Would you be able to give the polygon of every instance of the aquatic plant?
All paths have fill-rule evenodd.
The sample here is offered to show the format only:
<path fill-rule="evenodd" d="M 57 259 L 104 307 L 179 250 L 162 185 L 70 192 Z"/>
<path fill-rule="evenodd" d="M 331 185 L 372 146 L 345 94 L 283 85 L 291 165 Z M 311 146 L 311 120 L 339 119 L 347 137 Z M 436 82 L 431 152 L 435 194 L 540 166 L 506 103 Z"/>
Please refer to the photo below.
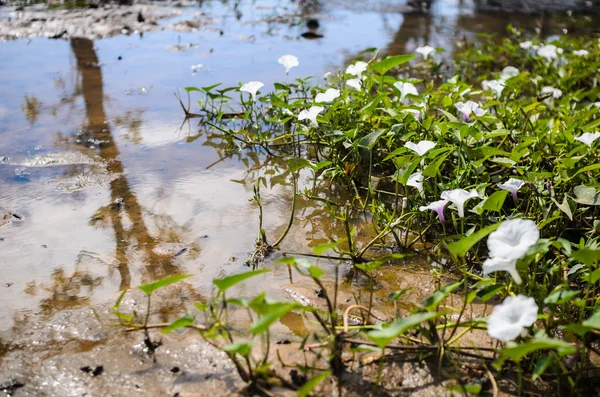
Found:
<path fill-rule="evenodd" d="M 199 330 L 203 337 L 226 351 L 255 390 L 266 390 L 272 382 L 308 393 L 331 375 L 339 388 L 345 367 L 344 354 L 361 349 L 379 353 L 382 367 L 388 354 L 411 351 L 428 356 L 455 379 L 478 378 L 455 362 L 462 356 L 475 360 L 489 379 L 482 387 L 497 392 L 498 385 L 515 394 L 524 394 L 524 388 L 541 386 L 575 394 L 593 390 L 595 344 L 600 330 L 600 168 L 596 141 L 600 136 L 600 98 L 597 86 L 597 60 L 600 56 L 598 40 L 566 35 L 550 41 L 509 28 L 510 37 L 499 43 L 487 38 L 464 44 L 464 50 L 446 70 L 441 63 L 416 61 L 414 55 L 381 56 L 369 50 L 344 70 L 326 75 L 324 86 L 314 85 L 310 78 L 278 83 L 259 95 L 262 83 L 246 83 L 238 89 L 251 94 L 252 103 L 226 95 L 239 87 L 186 88 L 203 95 L 197 117 L 234 152 L 254 150 L 287 166 L 284 177 L 292 181 L 292 209 L 283 234 L 271 245 L 262 223 L 261 178 L 256 179 L 253 199 L 260 221 L 256 249 L 249 262 L 257 270 L 268 256 L 314 282 L 327 308 L 318 310 L 297 302 L 272 302 L 264 296 L 225 298 L 224 280 L 261 277 L 261 273 L 243 273 L 215 281 L 217 291 L 210 302 L 200 306 L 206 318 Z M 400 306 L 407 290 L 393 292 L 387 301 L 396 308 L 394 318 L 375 318 L 374 291 L 379 287 L 378 272 L 384 266 L 402 266 L 409 254 L 429 259 L 432 274 L 453 276 L 453 282 L 439 283 L 435 291 L 418 305 Z M 300 345 L 315 355 L 311 363 L 287 363 L 308 377 L 302 386 L 271 371 L 269 328 L 290 311 L 309 318 L 313 327 Z M 328 242 L 301 253 L 286 252 L 286 237 L 295 220 L 296 198 L 312 201 L 336 226 L 326 233 Z M 338 296 L 340 262 L 351 268 L 352 277 L 359 277 L 370 292 L 340 312 Z M 235 308 L 247 311 L 252 325 L 236 333 L 227 321 L 227 313 Z M 474 346 L 467 337 L 480 329 L 500 343 Z M 335 263 L 331 275 L 317 264 L 322 258 Z M 357 325 L 349 325 L 350 311 L 363 313 Z M 434 52 L 425 48 L 416 51 L 426 59 Z M 565 363 L 572 354 L 579 358 L 569 369 Z M 478 302 L 484 308 L 477 315 L 470 307 Z M 336 194 L 325 196 L 320 189 L 335 188 Z M 511 382 L 513 372 L 518 374 L 517 383 Z M 138 329 L 149 322 L 136 322 Z"/>

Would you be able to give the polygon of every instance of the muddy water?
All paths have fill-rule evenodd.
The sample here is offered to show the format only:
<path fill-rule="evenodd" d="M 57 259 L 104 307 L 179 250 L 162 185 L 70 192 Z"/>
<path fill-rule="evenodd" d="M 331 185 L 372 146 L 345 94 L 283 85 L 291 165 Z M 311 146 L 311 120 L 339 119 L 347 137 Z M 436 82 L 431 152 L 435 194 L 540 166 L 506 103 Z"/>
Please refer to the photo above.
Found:
<path fill-rule="evenodd" d="M 289 78 L 316 76 L 342 68 L 364 48 L 379 47 L 390 53 L 410 52 L 420 45 L 442 46 L 452 53 L 456 40 L 482 32 L 499 32 L 508 23 L 533 26 L 535 19 L 478 13 L 470 1 L 437 2 L 429 14 L 404 12 L 392 2 L 360 3 L 333 2 L 313 9 L 285 1 L 241 1 L 239 5 L 208 0 L 198 5 L 176 9 L 178 17 L 161 21 L 162 30 L 95 40 L 71 37 L 66 40 L 26 39 L 0 42 L 0 320 L 0 332 L 8 335 L 3 343 L 10 342 L 11 329 L 31 316 L 49 321 L 60 311 L 82 309 L 115 299 L 122 290 L 173 274 L 194 273 L 188 285 L 195 300 L 211 294 L 211 279 L 247 270 L 244 262 L 253 249 L 258 227 L 257 207 L 250 202 L 253 180 L 265 175 L 268 187 L 262 190 L 266 229 L 272 240 L 284 229 L 292 194 L 283 165 L 252 152 L 226 153 L 215 134 L 184 120 L 173 93 L 187 86 L 206 86 L 221 81 L 227 86 L 250 80 L 262 80 L 267 86 L 286 77 L 277 57 L 289 53 L 299 56 L 300 66 L 291 71 Z M 319 205 L 301 200 L 296 222 L 281 248 L 290 252 L 309 252 L 311 246 L 343 232 Z M 241 295 L 265 290 L 275 298 L 289 297 L 289 287 L 296 276 L 270 260 L 263 264 L 274 272 L 241 286 Z M 388 289 L 423 283 L 424 289 L 415 299 L 434 288 L 430 282 L 392 267 Z M 320 27 L 308 29 L 307 19 L 317 19 Z M 3 18 L 14 17 L 12 10 L 0 8 Z M 370 230 L 367 225 L 359 239 L 367 240 Z M 192 73 L 191 65 L 203 64 L 198 73 Z M 296 333 L 301 326 L 286 326 Z"/>

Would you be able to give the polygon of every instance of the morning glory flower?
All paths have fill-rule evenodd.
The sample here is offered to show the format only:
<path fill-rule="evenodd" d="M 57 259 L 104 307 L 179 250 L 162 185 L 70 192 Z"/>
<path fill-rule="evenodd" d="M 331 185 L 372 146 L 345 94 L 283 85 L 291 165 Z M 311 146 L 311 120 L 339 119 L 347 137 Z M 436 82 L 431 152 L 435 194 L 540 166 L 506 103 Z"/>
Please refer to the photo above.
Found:
<path fill-rule="evenodd" d="M 469 100 L 465 103 L 461 102 L 457 102 L 455 105 L 456 109 L 462 114 L 465 121 L 469 119 L 470 115 L 473 114 L 478 117 L 486 113 L 486 110 L 482 109 L 478 103 Z"/>
<path fill-rule="evenodd" d="M 325 93 L 318 93 L 315 98 L 315 102 L 322 103 L 330 103 L 340 96 L 340 91 L 336 89 L 332 88 L 328 88 Z"/>
<path fill-rule="evenodd" d="M 346 84 L 350 87 L 354 89 L 359 90 L 361 89 L 362 83 L 360 79 L 358 78 L 354 78 L 356 79 L 350 79 L 346 81 Z"/>
<path fill-rule="evenodd" d="M 517 260 L 524 256 L 533 245 L 538 241 L 540 234 L 535 222 L 531 220 L 521 219 L 518 218 L 505 221 L 501 224 L 499 228 L 490 234 L 487 241 L 489 252 L 489 258 L 484 261 L 483 266 L 483 273 L 486 275 L 493 272 L 500 271 L 508 271 L 517 284 L 521 284 L 522 280 L 516 268 L 516 264 Z"/>
<path fill-rule="evenodd" d="M 502 70 L 500 78 L 501 81 L 505 81 L 510 78 L 520 75 L 520 71 L 516 68 L 512 66 L 507 66 Z"/>
<path fill-rule="evenodd" d="M 411 94 L 412 95 L 418 95 L 418 92 L 416 88 L 412 83 L 401 82 L 397 82 L 392 85 L 399 90 L 401 94 L 400 100 L 402 101 L 406 96 L 407 95 Z"/>
<path fill-rule="evenodd" d="M 529 327 L 536 322 L 539 309 L 533 298 L 521 295 L 510 296 L 505 299 L 502 304 L 495 307 L 487 322 L 488 334 L 492 337 L 504 342 L 512 341 L 517 337 L 522 334 L 525 328 Z"/>
<path fill-rule="evenodd" d="M 324 107 L 318 106 L 313 106 L 307 110 L 303 110 L 299 113 L 298 118 L 300 120 L 310 120 L 311 124 L 315 127 L 318 127 L 318 123 L 316 119 L 317 119 L 318 114 L 324 110 Z"/>
<path fill-rule="evenodd" d="M 546 60 L 551 61 L 557 59 L 559 53 L 562 53 L 562 50 L 551 44 L 547 45 L 545 45 L 541 47 L 537 50 L 537 55 L 541 57 L 546 58 Z"/>
<path fill-rule="evenodd" d="M 510 179 L 505 183 L 501 183 L 497 185 L 499 188 L 510 192 L 515 199 L 517 198 L 517 193 L 525 184 L 525 182 L 521 180 L 512 178 L 508 178 Z"/>
<path fill-rule="evenodd" d="M 420 194 L 423 190 L 423 175 L 421 171 L 417 171 L 410 175 L 407 181 L 407 186 L 411 186 L 416 188 L 419 192 Z"/>
<path fill-rule="evenodd" d="M 328 79 L 333 75 L 332 72 L 326 72 L 323 77 L 326 81 Z"/>
<path fill-rule="evenodd" d="M 284 55 L 278 58 L 278 63 L 279 63 L 284 66 L 286 70 L 286 74 L 288 74 L 291 68 L 298 66 L 299 66 L 299 62 L 297 57 L 293 55 Z"/>
<path fill-rule="evenodd" d="M 505 85 L 504 81 L 498 80 L 484 80 L 482 83 L 482 88 L 485 90 L 489 90 L 493 92 L 498 98 L 500 97 Z"/>
<path fill-rule="evenodd" d="M 573 54 L 577 56 L 581 56 L 585 57 L 589 55 L 589 51 L 583 49 L 581 50 L 577 50 L 573 51 Z"/>
<path fill-rule="evenodd" d="M 532 46 L 532 42 L 530 41 L 524 41 L 526 42 L 521 42 L 519 45 L 521 48 L 526 50 L 530 48 Z"/>
<path fill-rule="evenodd" d="M 578 137 L 574 138 L 574 139 L 583 143 L 590 147 L 591 147 L 593 143 L 596 139 L 600 138 L 600 132 L 597 132 L 593 133 L 585 133 Z"/>
<path fill-rule="evenodd" d="M 457 208 L 458 212 L 460 218 L 464 217 L 464 205 L 468 199 L 480 197 L 475 189 L 469 191 L 462 189 L 454 189 L 452 190 L 442 192 L 441 197 L 443 199 L 448 200 L 454 204 Z"/>
<path fill-rule="evenodd" d="M 422 213 L 422 211 L 431 210 L 435 211 L 438 215 L 440 222 L 444 222 L 445 218 L 443 212 L 445 207 L 448 203 L 450 201 L 442 199 L 444 200 L 441 200 L 435 201 L 426 206 L 420 206 L 419 209 Z"/>
<path fill-rule="evenodd" d="M 350 74 L 358 77 L 358 78 L 362 77 L 362 73 L 366 71 L 368 64 L 364 62 L 360 61 L 359 61 L 352 65 L 349 65 L 346 69 L 346 74 Z"/>
<path fill-rule="evenodd" d="M 547 86 L 548 87 L 543 87 L 541 91 L 541 94 L 549 94 L 551 93 L 553 98 L 557 99 L 561 97 L 562 95 L 562 91 L 559 89 L 553 87 Z"/>
<path fill-rule="evenodd" d="M 259 89 L 265 85 L 261 82 L 257 81 L 251 81 L 249 82 L 244 84 L 240 87 L 240 91 L 244 91 L 250 93 L 254 101 L 256 101 L 256 94 Z"/>
<path fill-rule="evenodd" d="M 424 141 L 421 141 L 416 144 L 412 142 L 406 142 L 404 146 L 405 147 L 416 152 L 419 156 L 423 156 L 426 152 L 430 150 L 436 146 L 436 143 L 431 141 L 426 140 L 422 140 Z"/>
<path fill-rule="evenodd" d="M 430 54 L 435 52 L 435 48 L 432 47 L 428 45 L 424 46 L 416 48 L 415 52 L 420 54 L 422 55 L 424 59 L 428 59 L 428 58 Z"/>

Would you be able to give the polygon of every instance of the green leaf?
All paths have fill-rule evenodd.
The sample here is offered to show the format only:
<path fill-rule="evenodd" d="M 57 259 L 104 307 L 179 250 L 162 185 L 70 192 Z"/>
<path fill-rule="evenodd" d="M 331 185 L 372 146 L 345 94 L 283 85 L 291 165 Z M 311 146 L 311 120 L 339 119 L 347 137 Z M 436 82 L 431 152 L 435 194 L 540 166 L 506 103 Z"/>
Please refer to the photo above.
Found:
<path fill-rule="evenodd" d="M 510 359 L 516 362 L 518 362 L 524 357 L 529 354 L 537 351 L 550 349 L 554 350 L 558 350 L 563 353 L 567 353 L 576 352 L 576 348 L 570 344 L 561 340 L 544 337 L 545 338 L 534 339 L 528 342 L 506 348 L 502 352 L 502 356 Z"/>
<path fill-rule="evenodd" d="M 241 356 L 248 357 L 251 353 L 254 341 L 248 342 L 235 342 L 231 344 L 227 345 L 222 348 L 223 351 L 233 354 L 240 354 Z"/>
<path fill-rule="evenodd" d="M 203 91 L 196 87 L 185 87 L 184 90 L 189 93 L 190 92 L 195 92 L 193 91 L 201 92 Z"/>
<path fill-rule="evenodd" d="M 581 263 L 588 265 L 592 265 L 600 260 L 600 249 L 582 248 L 582 249 L 572 252 L 571 257 Z"/>
<path fill-rule="evenodd" d="M 358 142 L 358 146 L 370 149 L 374 148 L 373 147 L 377 142 L 379 138 L 379 137 L 386 131 L 382 129 L 380 130 L 376 130 L 365 136 Z"/>
<path fill-rule="evenodd" d="M 118 310 L 127 291 L 127 289 L 125 289 L 120 295 L 116 302 L 112 307 L 113 310 Z"/>
<path fill-rule="evenodd" d="M 269 311 L 268 313 L 260 318 L 254 323 L 250 329 L 250 332 L 254 334 L 260 334 L 266 331 L 273 323 L 286 314 L 291 310 L 299 306 L 293 302 L 288 303 L 270 304 L 268 309 Z"/>
<path fill-rule="evenodd" d="M 587 187 L 583 185 L 579 185 L 574 188 L 572 192 L 576 195 L 575 201 L 581 204 L 588 205 L 600 205 L 600 192 L 597 192 L 595 188 L 591 187 Z"/>
<path fill-rule="evenodd" d="M 381 328 L 367 333 L 367 337 L 379 347 L 383 348 L 389 344 L 393 340 L 403 334 L 407 331 L 417 326 L 423 322 L 431 319 L 437 316 L 437 313 L 417 313 L 398 320 L 394 322 L 385 328 Z"/>
<path fill-rule="evenodd" d="M 380 74 L 384 74 L 391 69 L 395 67 L 410 61 L 415 58 L 415 55 L 400 55 L 389 57 L 379 62 L 372 65 L 372 69 L 376 72 Z"/>
<path fill-rule="evenodd" d="M 151 295 L 155 291 L 161 288 L 193 276 L 191 273 L 186 275 L 180 275 L 168 277 L 154 282 L 139 286 L 138 288 L 147 295 Z"/>
<path fill-rule="evenodd" d="M 495 192 L 485 200 L 482 208 L 485 210 L 495 212 L 500 212 L 507 197 L 508 191 L 504 190 L 500 190 Z"/>
<path fill-rule="evenodd" d="M 265 269 L 250 271 L 230 276 L 220 279 L 214 279 L 213 284 L 222 292 L 239 283 L 257 275 L 269 272 L 269 270 Z"/>
<path fill-rule="evenodd" d="M 302 158 L 290 158 L 285 161 L 292 172 L 296 172 L 304 168 L 309 168 L 312 166 L 311 162 L 306 159 Z"/>
<path fill-rule="evenodd" d="M 549 304 L 556 304 L 558 305 L 563 304 L 571 300 L 575 297 L 580 293 L 579 291 L 569 290 L 558 290 L 548 296 L 544 299 L 544 303 Z"/>
<path fill-rule="evenodd" d="M 221 83 L 219 83 L 209 86 L 202 87 L 202 90 L 208 93 L 214 89 L 215 88 L 221 85 Z"/>
<path fill-rule="evenodd" d="M 331 249 L 334 249 L 342 243 L 346 241 L 347 240 L 343 239 L 329 243 L 324 244 L 320 244 L 312 248 L 312 250 L 315 254 L 320 256 L 321 255 L 327 251 Z"/>
<path fill-rule="evenodd" d="M 482 239 L 492 232 L 498 228 L 501 224 L 499 221 L 498 223 L 488 226 L 454 243 L 448 244 L 447 245 L 448 250 L 455 255 L 458 256 L 464 257 L 470 248 Z"/>
<path fill-rule="evenodd" d="M 446 286 L 440 290 L 436 291 L 422 303 L 419 306 L 428 311 L 431 312 L 435 311 L 441 302 L 451 293 L 461 286 L 464 280 L 455 282 Z"/>
<path fill-rule="evenodd" d="M 309 380 L 298 390 L 297 395 L 299 397 L 307 397 L 315 387 L 328 377 L 329 377 L 332 371 L 326 371 Z"/>
<path fill-rule="evenodd" d="M 180 328 L 189 326 L 193 324 L 194 324 L 195 318 L 191 315 L 187 315 L 185 316 L 180 318 L 176 320 L 168 326 L 162 329 L 160 332 L 164 334 L 168 333 Z"/>
<path fill-rule="evenodd" d="M 447 390 L 455 392 L 472 394 L 479 395 L 482 389 L 482 384 L 467 384 L 463 385 L 457 384 L 459 385 L 453 385 L 446 388 Z"/>
<path fill-rule="evenodd" d="M 543 356 L 539 358 L 536 362 L 536 365 L 532 376 L 532 380 L 534 381 L 540 377 L 546 370 L 550 365 L 552 363 L 553 359 L 551 355 L 546 355 L 548 356 Z"/>

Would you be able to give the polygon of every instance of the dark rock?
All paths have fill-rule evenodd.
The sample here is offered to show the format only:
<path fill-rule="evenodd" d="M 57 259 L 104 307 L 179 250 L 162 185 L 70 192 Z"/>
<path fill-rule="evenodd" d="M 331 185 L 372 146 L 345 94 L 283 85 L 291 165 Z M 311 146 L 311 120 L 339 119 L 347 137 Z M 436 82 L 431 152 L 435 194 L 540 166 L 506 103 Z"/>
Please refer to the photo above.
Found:
<path fill-rule="evenodd" d="M 312 32 L 306 32 L 301 34 L 301 37 L 311 40 L 312 39 L 316 39 L 323 38 L 324 36 L 320 34 Z"/>

